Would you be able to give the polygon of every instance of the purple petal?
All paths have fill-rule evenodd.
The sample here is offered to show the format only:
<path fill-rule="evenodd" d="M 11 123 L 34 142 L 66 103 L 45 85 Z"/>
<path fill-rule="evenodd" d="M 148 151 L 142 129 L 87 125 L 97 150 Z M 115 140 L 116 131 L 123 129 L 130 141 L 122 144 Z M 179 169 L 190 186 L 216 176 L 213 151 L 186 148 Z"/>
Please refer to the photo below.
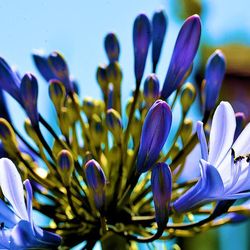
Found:
<path fill-rule="evenodd" d="M 209 111 L 213 109 L 215 105 L 218 98 L 223 79 L 225 74 L 226 68 L 226 64 L 225 59 L 223 54 L 220 50 L 216 50 L 209 58 L 206 66 L 205 77 L 206 82 L 205 89 L 205 110 Z"/>
<path fill-rule="evenodd" d="M 8 230 L 4 229 L 1 229 L 0 232 L 0 249 L 10 249 L 10 238 L 11 230 L 7 229 Z"/>
<path fill-rule="evenodd" d="M 142 129 L 139 152 L 138 151 L 137 163 L 136 165 L 138 173 L 142 173 L 148 171 L 153 165 L 157 159 L 165 143 L 169 133 L 171 127 L 172 121 L 172 113 L 170 108 L 166 102 L 161 100 L 157 100 L 152 106 L 148 112 L 145 119 Z"/>
<path fill-rule="evenodd" d="M 0 57 L 0 88 L 6 91 L 7 92 L 15 99 L 21 104 L 22 103 L 21 100 L 19 92 L 20 81 L 16 75 L 4 59 Z"/>
<path fill-rule="evenodd" d="M 3 222 L 4 224 L 7 228 L 11 228 L 14 227 L 15 223 L 16 225 L 20 219 L 16 216 L 14 212 L 0 199 L 0 222 Z"/>
<path fill-rule="evenodd" d="M 151 31 L 150 22 L 148 18 L 145 14 L 140 14 L 135 20 L 133 30 L 133 35 L 134 55 L 134 61 L 135 59 L 134 66 L 135 74 L 137 83 L 140 83 L 143 75 L 144 70 L 149 47 L 151 39 Z"/>
<path fill-rule="evenodd" d="M 6 158 L 2 158 L 1 160 L 0 158 L 0 184 L 3 194 L 11 204 L 15 212 L 15 214 L 24 220 L 28 220 L 28 216 L 24 200 L 24 194 L 23 187 L 20 175 L 12 161 Z"/>
<path fill-rule="evenodd" d="M 24 184 L 26 191 L 27 196 L 26 197 L 27 206 L 27 210 L 29 221 L 32 225 L 33 224 L 32 213 L 32 206 L 33 192 L 32 187 L 29 180 L 27 179 L 26 179 L 23 184 Z"/>
<path fill-rule="evenodd" d="M 216 168 L 211 165 L 207 162 L 201 159 L 200 164 L 201 172 L 201 176 L 200 180 L 196 184 L 180 197 L 175 201 L 173 205 L 175 210 L 179 213 L 183 213 L 191 210 L 199 206 L 201 206 L 210 201 L 215 200 L 223 196 L 224 188 L 222 180 Z"/>
<path fill-rule="evenodd" d="M 38 249 L 57 249 L 61 242 L 61 238 L 58 235 L 44 231 L 39 228 L 39 234 L 36 230 L 34 231 L 33 231 L 31 223 L 27 221 L 20 221 L 13 229 L 11 233 L 10 245 L 11 249 L 27 249 L 31 248 Z"/>
<path fill-rule="evenodd" d="M 201 32 L 201 24 L 200 19 L 198 15 L 193 15 L 186 20 L 181 29 L 178 35 L 170 63 L 168 71 L 166 76 L 161 94 L 161 97 L 164 99 L 168 98 L 171 94 L 174 91 L 178 88 L 184 76 L 191 66 L 194 58 L 196 54 L 199 44 Z"/>
<path fill-rule="evenodd" d="M 236 126 L 235 117 L 234 111 L 233 110 L 231 106 L 228 102 L 221 102 L 218 107 L 217 107 L 213 117 L 210 135 L 209 146 L 209 153 L 208 160 L 212 165 L 217 166 L 218 166 L 231 148 L 234 138 L 234 134 Z"/>
<path fill-rule="evenodd" d="M 207 143 L 203 127 L 203 123 L 199 121 L 197 123 L 197 132 L 198 138 L 200 142 L 201 150 L 202 159 L 206 160 L 207 162 L 208 156 L 208 150 Z"/>

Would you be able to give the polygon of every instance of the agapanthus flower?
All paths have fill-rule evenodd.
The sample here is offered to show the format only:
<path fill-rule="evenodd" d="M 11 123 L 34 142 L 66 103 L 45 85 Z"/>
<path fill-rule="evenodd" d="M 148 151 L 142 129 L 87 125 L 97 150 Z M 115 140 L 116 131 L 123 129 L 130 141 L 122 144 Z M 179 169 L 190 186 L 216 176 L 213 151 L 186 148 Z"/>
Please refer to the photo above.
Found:
<path fill-rule="evenodd" d="M 164 83 L 161 93 L 161 97 L 164 99 L 168 98 L 172 93 L 174 91 L 178 88 L 182 81 L 185 75 L 191 66 L 197 51 L 200 39 L 201 31 L 201 24 L 200 19 L 198 15 L 193 15 L 186 20 L 183 25 L 179 33 L 177 38 L 172 56 L 168 70 Z"/>
<path fill-rule="evenodd" d="M 216 50 L 209 58 L 207 62 L 205 73 L 205 91 L 204 89 L 205 95 L 205 111 L 211 111 L 215 106 L 216 102 L 218 98 L 222 83 L 226 70 L 226 65 L 225 58 L 221 50 Z"/>
<path fill-rule="evenodd" d="M 207 202 L 219 200 L 230 200 L 249 197 L 250 195 L 250 169 L 250 165 L 248 157 L 243 157 L 250 152 L 250 146 L 249 142 L 250 138 L 250 125 L 249 123 L 234 142 L 234 136 L 236 127 L 235 114 L 231 105 L 227 102 L 221 102 L 214 114 L 211 127 L 209 142 L 209 152 L 204 132 L 202 123 L 198 121 L 197 128 L 197 132 L 201 147 L 202 158 L 200 161 L 201 176 L 198 182 L 178 199 L 174 202 L 173 207 L 179 214 L 193 209 Z"/>
<path fill-rule="evenodd" d="M 26 191 L 26 203 L 25 205 L 23 185 L 19 174 L 13 162 L 5 157 L 0 160 L 0 184 L 2 192 L 7 201 L 10 203 L 11 207 L 10 207 L 0 199 L 0 220 L 2 224 L 2 228 L 0 230 L 0 247 L 6 249 L 55 249 L 61 244 L 61 237 L 53 233 L 43 230 L 34 224 L 32 212 L 32 202 L 33 194 L 31 185 L 29 180 L 25 180 L 24 184 Z"/>
<path fill-rule="evenodd" d="M 157 100 L 152 106 L 148 112 L 146 117 L 142 128 L 142 132 L 140 142 L 140 146 L 137 159 L 137 169 L 138 173 L 145 172 L 152 168 L 159 155 L 159 154 L 163 147 L 165 143 L 169 133 L 171 127 L 172 121 L 172 115 L 171 110 L 167 103 L 161 100 Z"/>

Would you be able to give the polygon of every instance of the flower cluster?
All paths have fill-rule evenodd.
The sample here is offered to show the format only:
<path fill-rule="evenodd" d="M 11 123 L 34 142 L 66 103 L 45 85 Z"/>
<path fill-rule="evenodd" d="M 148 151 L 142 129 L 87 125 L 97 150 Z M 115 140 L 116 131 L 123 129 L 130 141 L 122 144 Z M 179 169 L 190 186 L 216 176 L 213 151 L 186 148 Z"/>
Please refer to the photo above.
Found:
<path fill-rule="evenodd" d="M 151 242 L 157 239 L 164 240 L 182 235 L 191 236 L 204 229 L 230 222 L 240 221 L 247 218 L 249 207 L 244 203 L 240 206 L 232 206 L 235 200 L 250 197 L 250 180 L 250 124 L 243 131 L 244 115 L 235 113 L 229 103 L 223 102 L 216 106 L 226 67 L 223 53 L 217 49 L 208 59 L 201 89 L 186 81 L 192 71 L 193 61 L 198 49 L 201 32 L 201 24 L 199 16 L 193 15 L 184 22 L 179 32 L 162 88 L 157 73 L 157 69 L 168 24 L 165 12 L 161 10 L 154 13 L 152 21 L 144 14 L 138 15 L 134 21 L 133 34 L 135 88 L 131 97 L 128 101 L 124 113 L 121 98 L 122 69 L 119 63 L 120 45 L 117 36 L 112 32 L 105 37 L 104 45 L 108 60 L 107 65 L 98 66 L 96 76 L 102 95 L 102 100 L 86 98 L 82 101 L 78 93 L 78 85 L 71 77 L 69 68 L 63 56 L 57 52 L 53 52 L 48 55 L 40 54 L 33 54 L 34 63 L 42 76 L 48 83 L 49 96 L 55 109 L 57 128 L 53 127 L 38 110 L 38 81 L 33 74 L 27 73 L 22 76 L 13 70 L 4 59 L 0 57 L 0 153 L 2 158 L 0 162 L 0 223 L 0 247 L 6 249 L 50 249 L 57 248 L 68 249 L 85 241 L 84 249 L 92 249 L 96 242 L 100 240 L 104 249 L 113 249 L 105 243 L 106 238 L 115 239 L 113 244 L 119 244 L 119 249 L 132 242 Z M 192 163 L 200 166 L 200 178 L 180 183 L 179 178 L 184 168 L 188 168 L 184 162 L 199 141 L 201 150 L 201 159 Z M 23 135 L 12 121 L 2 92 L 6 92 L 16 100 L 27 115 L 24 125 L 27 136 Z M 197 133 L 193 131 L 193 121 L 187 118 L 194 101 L 198 102 L 196 91 L 202 97 L 200 103 L 202 108 L 201 121 L 195 124 Z M 35 225 L 32 214 L 32 207 L 50 219 L 47 227 L 43 229 Z M 150 48 L 151 49 L 152 72 L 144 72 Z M 179 117 L 177 131 L 172 130 L 172 120 Z M 196 222 L 196 215 L 208 214 L 207 218 Z M 219 220 L 224 213 L 227 213 L 226 219 Z M 210 227 L 201 227 L 208 222 Z M 206 136 L 210 135 L 208 146 Z M 203 207 L 209 203 L 208 209 Z"/>

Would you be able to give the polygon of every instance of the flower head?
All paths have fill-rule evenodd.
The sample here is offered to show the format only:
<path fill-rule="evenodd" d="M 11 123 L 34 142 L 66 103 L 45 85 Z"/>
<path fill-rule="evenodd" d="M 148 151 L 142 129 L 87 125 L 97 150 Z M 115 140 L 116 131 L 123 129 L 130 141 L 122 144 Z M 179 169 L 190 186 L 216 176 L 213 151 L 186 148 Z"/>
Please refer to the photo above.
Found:
<path fill-rule="evenodd" d="M 249 123 L 234 142 L 234 136 L 236 127 L 235 114 L 230 104 L 226 102 L 221 102 L 214 114 L 210 133 L 209 146 L 209 152 L 201 121 L 197 124 L 197 132 L 201 147 L 202 158 L 200 161 L 201 176 L 198 182 L 178 199 L 174 203 L 173 205 L 176 211 L 180 213 L 194 209 L 196 207 L 208 202 L 216 200 L 231 200 L 241 198 L 250 197 L 250 192 L 247 191 L 250 189 L 250 164 L 248 158 L 242 157 L 250 152 L 250 147 L 249 143 L 250 137 L 250 125 Z"/>

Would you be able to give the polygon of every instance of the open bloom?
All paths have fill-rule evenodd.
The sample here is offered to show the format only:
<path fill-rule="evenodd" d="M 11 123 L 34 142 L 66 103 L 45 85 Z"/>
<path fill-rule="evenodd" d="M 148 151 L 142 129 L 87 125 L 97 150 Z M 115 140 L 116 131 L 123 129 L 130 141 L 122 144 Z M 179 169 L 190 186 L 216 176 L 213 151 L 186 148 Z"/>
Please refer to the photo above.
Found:
<path fill-rule="evenodd" d="M 2 158 L 0 161 L 0 184 L 3 195 L 7 199 L 11 206 L 11 208 L 8 206 L 0 199 L 0 219 L 1 223 L 0 236 L 0 249 L 55 249 L 61 244 L 61 238 L 57 235 L 43 230 L 35 225 L 32 218 L 32 200 L 33 194 L 30 182 L 27 179 L 24 183 L 26 190 L 26 205 L 25 205 L 23 185 L 19 174 L 14 164 L 8 158 Z"/>
<path fill-rule="evenodd" d="M 188 211 L 207 202 L 218 200 L 229 200 L 248 197 L 250 196 L 250 192 L 246 192 L 250 189 L 250 168 L 249 157 L 242 157 L 250 152 L 250 125 L 249 123 L 234 142 L 234 136 L 236 127 L 235 114 L 231 106 L 228 102 L 221 102 L 215 112 L 212 123 L 209 142 L 209 152 L 203 128 L 202 123 L 198 121 L 197 128 L 197 132 L 201 147 L 202 158 L 200 161 L 201 176 L 198 182 L 178 199 L 174 203 L 174 209 L 179 213 Z"/>

